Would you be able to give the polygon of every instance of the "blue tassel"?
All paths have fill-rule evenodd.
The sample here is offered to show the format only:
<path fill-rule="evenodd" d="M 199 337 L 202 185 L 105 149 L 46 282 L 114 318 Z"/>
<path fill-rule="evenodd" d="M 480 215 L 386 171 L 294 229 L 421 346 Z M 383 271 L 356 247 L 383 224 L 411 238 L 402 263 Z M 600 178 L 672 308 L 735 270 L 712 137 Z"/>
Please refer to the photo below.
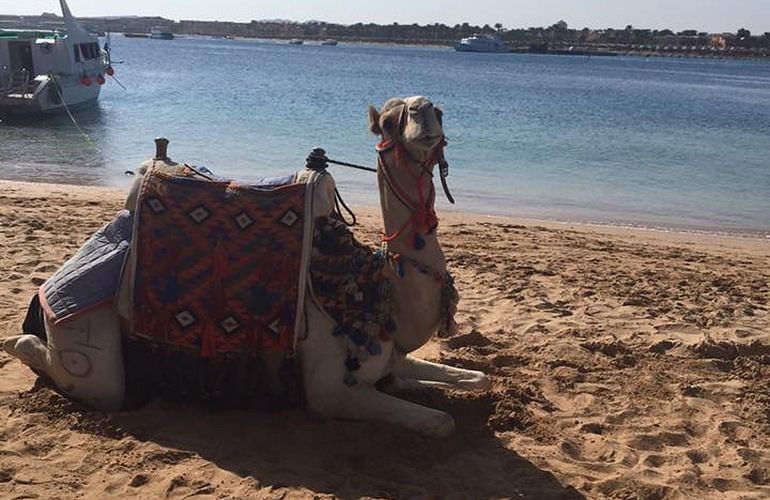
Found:
<path fill-rule="evenodd" d="M 351 387 L 357 385 L 357 380 L 354 375 L 349 372 L 346 372 L 344 378 L 344 382 L 346 385 Z"/>
<path fill-rule="evenodd" d="M 356 330 L 349 336 L 355 345 L 360 346 L 366 344 L 369 339 L 367 334 L 360 330 Z"/>
<path fill-rule="evenodd" d="M 381 354 L 382 350 L 380 345 L 378 341 L 371 339 L 367 346 L 367 348 L 368 352 L 372 355 L 377 355 Z"/>
<path fill-rule="evenodd" d="M 416 250 L 420 250 L 424 248 L 426 243 L 423 237 L 419 233 L 415 233 L 414 240 L 414 247 Z"/>
<path fill-rule="evenodd" d="M 358 370 L 361 366 L 359 361 L 358 359 L 354 357 L 349 355 L 346 360 L 345 363 L 346 367 L 350 372 Z"/>

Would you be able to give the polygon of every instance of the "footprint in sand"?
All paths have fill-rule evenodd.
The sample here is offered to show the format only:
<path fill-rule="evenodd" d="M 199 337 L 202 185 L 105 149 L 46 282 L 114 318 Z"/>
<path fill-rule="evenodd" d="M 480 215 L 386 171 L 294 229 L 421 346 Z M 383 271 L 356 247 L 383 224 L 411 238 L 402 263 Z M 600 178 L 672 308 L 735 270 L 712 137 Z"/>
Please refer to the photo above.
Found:
<path fill-rule="evenodd" d="M 139 473 L 134 476 L 130 481 L 128 485 L 133 488 L 138 488 L 143 486 L 149 482 L 151 478 L 147 474 Z"/>
<path fill-rule="evenodd" d="M 709 456 L 706 452 L 699 450 L 687 450 L 686 455 L 690 461 L 694 464 L 702 464 L 708 461 Z"/>
<path fill-rule="evenodd" d="M 728 440 L 736 442 L 744 445 L 751 441 L 753 437 L 753 431 L 739 422 L 735 421 L 725 421 L 720 423 L 717 427 L 720 433 L 725 436 Z"/>
<path fill-rule="evenodd" d="M 463 347 L 478 346 L 484 346 L 488 345 L 492 342 L 476 330 L 474 330 L 468 334 L 452 337 L 444 342 L 446 346 L 452 349 L 458 349 Z"/>
<path fill-rule="evenodd" d="M 683 447 L 689 444 L 689 440 L 685 434 L 672 432 L 661 432 L 657 434 L 643 434 L 635 436 L 628 441 L 628 445 L 633 448 L 646 451 L 661 451 L 667 447 Z"/>
<path fill-rule="evenodd" d="M 651 454 L 646 457 L 643 462 L 645 466 L 654 468 L 658 468 L 666 464 L 667 458 L 661 455 Z"/>

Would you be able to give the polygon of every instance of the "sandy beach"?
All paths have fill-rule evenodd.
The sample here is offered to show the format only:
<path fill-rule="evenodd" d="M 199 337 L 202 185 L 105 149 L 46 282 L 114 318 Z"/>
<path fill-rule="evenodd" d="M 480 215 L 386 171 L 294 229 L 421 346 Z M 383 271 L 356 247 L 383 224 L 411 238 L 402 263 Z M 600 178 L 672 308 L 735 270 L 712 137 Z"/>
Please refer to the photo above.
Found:
<path fill-rule="evenodd" d="M 423 498 L 768 498 L 770 486 L 770 240 L 526 221 L 441 213 L 441 240 L 461 295 L 458 337 L 431 343 L 419 351 L 422 357 L 487 372 L 494 379 L 493 391 L 483 394 L 438 391 L 408 397 L 449 411 L 459 424 L 456 436 L 436 441 L 395 428 L 376 424 L 319 420 L 300 410 L 289 412 L 214 411 L 155 402 L 137 411 L 109 414 L 86 409 L 60 396 L 18 361 L 0 351 L 0 498 L 188 498 Z M 122 206 L 124 192 L 116 189 L 37 184 L 0 181 L 0 338 L 18 333 L 29 301 L 39 285 Z M 376 210 L 360 209 L 359 238 L 373 242 L 381 226 Z"/>

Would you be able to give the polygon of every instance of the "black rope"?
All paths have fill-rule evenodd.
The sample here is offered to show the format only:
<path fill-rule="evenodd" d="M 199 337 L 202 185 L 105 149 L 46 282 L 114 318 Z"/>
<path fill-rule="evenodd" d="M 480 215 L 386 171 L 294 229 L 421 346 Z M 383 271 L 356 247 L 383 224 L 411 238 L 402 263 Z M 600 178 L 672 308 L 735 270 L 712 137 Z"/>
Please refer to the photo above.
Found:
<path fill-rule="evenodd" d="M 348 206 L 344 201 L 336 187 L 335 188 L 335 213 L 337 216 L 346 226 L 351 227 L 357 225 L 357 219 L 355 214 Z M 348 212 L 352 219 L 351 222 L 347 220 L 341 210 L 340 205 Z"/>
<path fill-rule="evenodd" d="M 375 168 L 367 167 L 339 161 L 332 160 L 327 158 L 326 161 L 333 164 L 344 166 L 357 169 L 376 173 L 377 169 Z"/>
<path fill-rule="evenodd" d="M 439 161 L 439 166 L 440 178 L 443 190 L 447 199 L 451 204 L 455 204 L 455 200 L 451 194 L 446 180 L 449 174 L 449 165 L 443 157 L 443 152 Z"/>

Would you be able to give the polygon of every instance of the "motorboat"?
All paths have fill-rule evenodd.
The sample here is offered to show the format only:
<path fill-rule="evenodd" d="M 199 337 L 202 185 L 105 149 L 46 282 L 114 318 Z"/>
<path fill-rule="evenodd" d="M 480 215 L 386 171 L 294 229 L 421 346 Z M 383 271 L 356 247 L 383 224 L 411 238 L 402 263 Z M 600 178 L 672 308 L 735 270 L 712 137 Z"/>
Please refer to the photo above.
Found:
<path fill-rule="evenodd" d="M 509 52 L 502 41 L 496 37 L 490 35 L 480 34 L 475 34 L 471 36 L 463 39 L 455 45 L 455 50 L 463 52 L 490 52 L 494 53 L 505 52 Z"/>
<path fill-rule="evenodd" d="M 338 41 L 334 39 L 325 39 L 320 42 L 320 45 L 325 46 L 334 46 L 338 45 Z"/>
<path fill-rule="evenodd" d="M 100 47 L 98 38 L 82 28 L 72 15 L 65 0 L 59 0 L 66 30 L 43 31 L 35 30 L 0 30 L 0 115 L 54 113 L 89 106 L 97 102 L 101 87 L 106 81 L 105 75 L 111 75 L 115 72 L 110 65 L 109 52 Z"/>
<path fill-rule="evenodd" d="M 172 40 L 175 38 L 172 32 L 166 31 L 161 27 L 153 27 L 150 32 L 150 38 L 158 40 Z"/>
<path fill-rule="evenodd" d="M 293 38 L 295 39 L 290 39 L 288 42 L 288 44 L 293 45 L 301 45 L 305 42 L 301 39 Z"/>

